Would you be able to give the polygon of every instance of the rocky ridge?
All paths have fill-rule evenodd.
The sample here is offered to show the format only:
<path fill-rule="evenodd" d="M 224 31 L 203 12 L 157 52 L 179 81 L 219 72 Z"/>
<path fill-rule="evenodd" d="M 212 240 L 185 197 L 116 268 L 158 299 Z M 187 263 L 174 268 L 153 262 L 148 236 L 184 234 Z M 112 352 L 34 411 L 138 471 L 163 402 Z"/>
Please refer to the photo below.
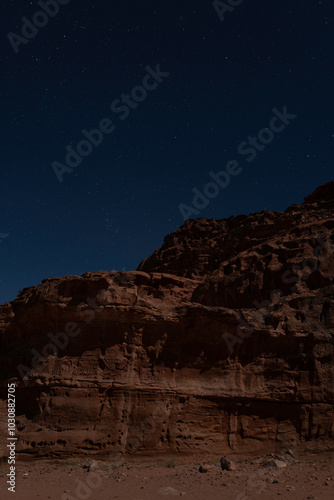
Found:
<path fill-rule="evenodd" d="M 0 306 L 1 397 L 0 404 L 2 435 L 6 435 L 6 390 L 8 382 L 16 382 L 16 406 L 19 452 L 43 455 L 64 455 L 76 453 L 144 452 L 241 453 L 277 451 L 280 447 L 311 443 L 324 447 L 332 446 L 334 431 L 333 407 L 334 397 L 333 341 L 334 327 L 334 181 L 316 189 L 301 205 L 293 205 L 283 212 L 264 211 L 223 220 L 205 219 L 187 220 L 181 228 L 166 237 L 162 246 L 138 266 L 138 270 L 125 272 L 107 271 L 44 280 L 41 285 L 24 289 L 15 300 Z"/>

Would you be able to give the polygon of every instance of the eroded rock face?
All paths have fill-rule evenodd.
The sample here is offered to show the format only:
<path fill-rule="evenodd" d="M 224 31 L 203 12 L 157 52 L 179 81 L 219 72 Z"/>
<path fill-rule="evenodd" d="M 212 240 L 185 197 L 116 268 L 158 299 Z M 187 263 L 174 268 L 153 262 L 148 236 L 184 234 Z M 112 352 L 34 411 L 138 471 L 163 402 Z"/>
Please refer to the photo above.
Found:
<path fill-rule="evenodd" d="M 282 213 L 268 211 L 221 220 L 199 219 L 185 223 L 180 229 L 165 238 L 164 244 L 134 272 L 102 272 L 44 280 L 41 285 L 24 289 L 15 301 L 0 306 L 1 376 L 3 390 L 0 407 L 3 435 L 6 436 L 6 382 L 16 382 L 18 451 L 43 455 L 91 452 L 204 452 L 221 454 L 271 451 L 283 446 L 313 441 L 320 446 L 328 446 L 334 435 L 333 411 L 334 389 L 333 351 L 334 317 L 334 182 L 319 188 L 300 206 L 294 205 Z"/>

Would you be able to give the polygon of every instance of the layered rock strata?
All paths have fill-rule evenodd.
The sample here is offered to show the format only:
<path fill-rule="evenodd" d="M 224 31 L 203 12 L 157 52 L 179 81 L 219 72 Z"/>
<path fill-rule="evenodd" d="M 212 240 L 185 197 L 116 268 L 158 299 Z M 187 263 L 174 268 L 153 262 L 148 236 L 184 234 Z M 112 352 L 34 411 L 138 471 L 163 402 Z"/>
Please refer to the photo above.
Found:
<path fill-rule="evenodd" d="M 272 451 L 284 446 L 312 442 L 322 447 L 331 446 L 334 434 L 333 404 L 334 400 L 334 186 L 333 182 L 319 188 L 300 205 L 292 205 L 284 213 L 267 211 L 220 220 L 206 219 L 189 220 L 178 230 L 166 237 L 162 246 L 140 264 L 137 271 L 88 273 L 44 280 L 41 285 L 24 289 L 15 300 L 0 306 L 1 377 L 2 391 L 0 404 L 2 435 L 6 436 L 6 388 L 8 382 L 16 382 L 17 451 L 40 455 L 64 455 L 76 453 L 144 452 L 237 453 Z"/>

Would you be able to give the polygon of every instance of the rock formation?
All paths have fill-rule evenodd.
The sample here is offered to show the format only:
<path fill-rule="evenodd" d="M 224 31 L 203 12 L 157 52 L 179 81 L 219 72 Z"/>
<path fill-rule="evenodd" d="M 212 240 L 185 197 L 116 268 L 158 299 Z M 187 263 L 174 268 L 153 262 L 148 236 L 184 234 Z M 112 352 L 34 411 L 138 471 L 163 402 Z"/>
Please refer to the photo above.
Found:
<path fill-rule="evenodd" d="M 334 181 L 319 188 L 300 205 L 292 205 L 284 213 L 267 211 L 220 220 L 198 218 L 186 221 L 181 228 L 166 237 L 162 246 L 140 264 L 137 271 L 87 273 L 83 275 L 46 279 L 39 286 L 23 289 L 15 300 L 0 306 L 1 388 L 0 411 L 4 440 L 6 436 L 6 395 L 8 382 L 16 382 L 17 451 L 42 455 L 60 455 L 79 453 L 141 452 L 244 453 L 276 450 L 282 446 L 311 442 L 320 447 L 330 446 L 334 435 L 333 403 L 334 397 L 333 339 L 334 324 Z"/>

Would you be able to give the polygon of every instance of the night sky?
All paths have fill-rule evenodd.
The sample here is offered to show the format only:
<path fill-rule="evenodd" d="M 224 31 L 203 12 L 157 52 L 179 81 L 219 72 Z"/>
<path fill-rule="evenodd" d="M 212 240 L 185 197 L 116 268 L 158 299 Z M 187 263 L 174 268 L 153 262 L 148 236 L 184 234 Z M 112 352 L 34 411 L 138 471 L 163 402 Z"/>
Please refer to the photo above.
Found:
<path fill-rule="evenodd" d="M 183 224 L 180 203 L 193 210 L 194 187 L 201 193 L 216 173 L 233 169 L 229 184 L 225 186 L 223 173 L 219 178 L 222 184 L 218 194 L 205 202 L 190 217 L 221 218 L 263 210 L 282 210 L 294 203 L 299 203 L 318 186 L 333 179 L 332 155 L 334 136 L 333 102 L 334 56 L 333 2 L 329 0 L 294 2 L 290 0 L 227 0 L 215 9 L 212 1 L 59 0 L 45 1 L 2 0 L 0 20 L 2 37 L 1 84 L 0 90 L 2 130 L 1 134 L 0 303 L 13 300 L 22 288 L 38 284 L 44 278 L 82 274 L 88 271 L 133 269 L 163 243 L 163 237 Z M 83 156 L 70 156 L 73 168 L 65 162 L 68 151 L 77 151 L 78 145 Z M 90 143 L 84 134 L 101 126 L 108 132 L 92 134 Z M 284 109 L 290 118 L 275 119 Z M 212 185 L 205 190 L 213 196 L 216 188 Z M 50 14 L 40 15 L 43 3 Z M 256 146 L 246 146 L 250 139 Z M 29 24 L 33 19 L 40 27 Z"/>

